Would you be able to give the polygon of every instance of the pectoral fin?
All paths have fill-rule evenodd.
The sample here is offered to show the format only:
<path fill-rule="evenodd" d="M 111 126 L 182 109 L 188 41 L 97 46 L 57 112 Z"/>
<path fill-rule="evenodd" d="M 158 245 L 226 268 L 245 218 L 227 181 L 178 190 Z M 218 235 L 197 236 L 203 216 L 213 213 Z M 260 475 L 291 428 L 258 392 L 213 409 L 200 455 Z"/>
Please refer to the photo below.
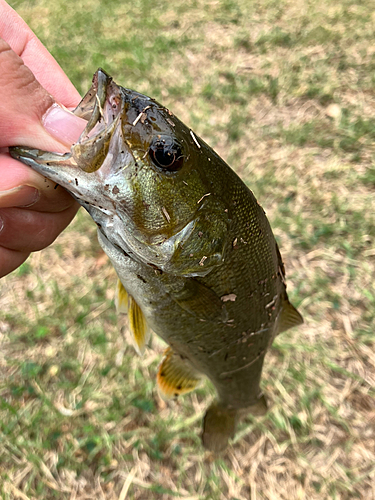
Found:
<path fill-rule="evenodd" d="M 182 308 L 201 320 L 210 321 L 217 323 L 224 322 L 228 320 L 228 314 L 224 303 L 213 290 L 205 286 L 194 278 L 186 279 L 186 281 L 183 288 L 177 292 L 171 292 L 172 297 L 180 306 Z"/>
<path fill-rule="evenodd" d="M 169 347 L 166 349 L 164 357 L 159 367 L 157 378 L 158 389 L 160 396 L 164 399 L 169 399 L 190 392 L 196 388 L 199 383 L 201 378 L 199 374 L 191 365 L 187 359 L 176 353 Z"/>
<path fill-rule="evenodd" d="M 226 208 L 222 203 L 213 196 L 209 196 L 202 202 L 202 206 L 195 220 L 191 221 L 180 233 L 175 245 L 175 250 L 170 260 L 164 267 L 165 271 L 169 272 L 176 275 L 189 277 L 196 276 L 205 276 L 215 267 L 223 263 L 228 243 L 227 233 L 230 222 Z"/>

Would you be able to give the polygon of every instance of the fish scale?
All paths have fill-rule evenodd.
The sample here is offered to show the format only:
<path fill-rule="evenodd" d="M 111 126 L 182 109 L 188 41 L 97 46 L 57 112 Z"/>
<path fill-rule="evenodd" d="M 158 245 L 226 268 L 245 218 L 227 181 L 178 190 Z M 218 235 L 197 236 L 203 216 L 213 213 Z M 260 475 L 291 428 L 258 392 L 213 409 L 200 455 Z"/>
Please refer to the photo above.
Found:
<path fill-rule="evenodd" d="M 288 328 L 301 324 L 303 318 L 289 302 L 286 291 L 284 268 L 278 248 L 264 211 L 248 188 L 229 166 L 206 144 L 168 110 L 148 97 L 118 85 L 100 68 L 94 75 L 92 86 L 74 113 L 88 121 L 86 129 L 68 154 L 62 155 L 21 147 L 10 148 L 11 155 L 67 189 L 89 213 L 97 225 L 99 242 L 109 257 L 119 277 L 116 302 L 120 315 L 128 310 L 130 330 L 138 353 L 144 352 L 150 328 L 169 345 L 158 371 L 157 384 L 161 397 L 174 397 L 194 389 L 204 375 L 210 379 L 219 397 L 208 409 L 204 418 L 202 438 L 205 447 L 215 452 L 223 451 L 234 434 L 238 418 L 247 413 L 262 414 L 267 406 L 259 384 L 265 355 L 275 336 Z"/>

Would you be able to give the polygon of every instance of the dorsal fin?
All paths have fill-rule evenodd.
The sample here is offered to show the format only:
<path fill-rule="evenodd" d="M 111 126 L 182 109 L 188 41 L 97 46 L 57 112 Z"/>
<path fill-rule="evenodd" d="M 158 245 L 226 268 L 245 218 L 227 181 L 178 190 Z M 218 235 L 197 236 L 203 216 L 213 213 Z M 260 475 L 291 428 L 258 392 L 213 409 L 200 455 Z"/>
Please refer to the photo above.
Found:
<path fill-rule="evenodd" d="M 201 377 L 199 373 L 193 368 L 188 360 L 182 356 L 176 353 L 169 346 L 166 350 L 158 371 L 157 378 L 158 391 L 160 396 L 164 399 L 169 399 L 190 392 L 196 388 L 200 381 Z"/>
<path fill-rule="evenodd" d="M 284 299 L 282 304 L 282 308 L 279 316 L 277 332 L 279 334 L 295 326 L 297 326 L 303 323 L 303 319 L 301 315 L 294 306 L 290 303 L 288 299 Z"/>

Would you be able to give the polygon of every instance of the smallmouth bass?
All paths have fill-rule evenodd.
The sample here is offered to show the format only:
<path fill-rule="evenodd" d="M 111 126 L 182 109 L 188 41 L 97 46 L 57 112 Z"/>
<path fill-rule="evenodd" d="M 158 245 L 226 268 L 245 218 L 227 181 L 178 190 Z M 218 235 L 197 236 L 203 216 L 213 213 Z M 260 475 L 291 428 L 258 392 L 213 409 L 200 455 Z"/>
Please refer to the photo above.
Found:
<path fill-rule="evenodd" d="M 87 126 L 69 153 L 59 154 L 21 147 L 10 148 L 11 155 L 66 189 L 89 213 L 97 225 L 99 242 L 113 264 L 119 279 L 116 296 L 116 305 L 119 312 L 127 312 L 136 350 L 141 354 L 147 342 L 149 327 L 169 345 L 158 371 L 157 384 L 162 397 L 172 397 L 194 390 L 203 375 L 208 377 L 216 388 L 218 398 L 207 411 L 204 417 L 202 439 L 205 447 L 215 452 L 223 450 L 234 433 L 238 418 L 248 412 L 259 414 L 266 412 L 266 402 L 259 385 L 265 353 L 278 333 L 302 323 L 302 317 L 289 301 L 286 293 L 285 272 L 278 247 L 265 214 L 252 193 L 230 167 L 202 140 L 165 108 L 149 97 L 116 84 L 102 69 L 94 74 L 92 86 L 73 113 L 87 121 Z"/>

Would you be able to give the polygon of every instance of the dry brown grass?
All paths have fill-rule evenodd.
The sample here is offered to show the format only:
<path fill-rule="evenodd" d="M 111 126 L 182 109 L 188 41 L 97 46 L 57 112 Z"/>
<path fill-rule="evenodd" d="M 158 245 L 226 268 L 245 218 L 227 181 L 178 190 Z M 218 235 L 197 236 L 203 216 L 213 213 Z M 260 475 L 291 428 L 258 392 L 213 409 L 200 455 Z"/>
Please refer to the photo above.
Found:
<path fill-rule="evenodd" d="M 158 400 L 153 382 L 163 345 L 155 339 L 142 361 L 125 342 L 113 310 L 114 273 L 96 243 L 94 227 L 82 213 L 52 247 L 32 256 L 24 268 L 1 280 L 0 315 L 0 447 L 0 490 L 4 499 L 169 499 L 214 500 L 375 499 L 375 366 L 374 343 L 375 305 L 375 172 L 373 164 L 375 127 L 373 23 L 372 2 L 304 2 L 260 0 L 253 3 L 224 1 L 154 4 L 144 1 L 101 4 L 88 0 L 77 6 L 69 1 L 63 5 L 43 1 L 14 4 L 81 89 L 85 91 L 96 66 L 102 65 L 120 83 L 155 96 L 204 137 L 240 173 L 265 208 L 278 239 L 286 265 L 290 295 L 305 317 L 304 326 L 278 336 L 265 364 L 263 386 L 272 407 L 267 417 L 244 420 L 229 450 L 218 459 L 203 452 L 199 440 L 201 417 L 214 393 L 208 385 L 168 407 Z M 37 20 L 39 12 L 45 13 L 42 24 Z"/>

